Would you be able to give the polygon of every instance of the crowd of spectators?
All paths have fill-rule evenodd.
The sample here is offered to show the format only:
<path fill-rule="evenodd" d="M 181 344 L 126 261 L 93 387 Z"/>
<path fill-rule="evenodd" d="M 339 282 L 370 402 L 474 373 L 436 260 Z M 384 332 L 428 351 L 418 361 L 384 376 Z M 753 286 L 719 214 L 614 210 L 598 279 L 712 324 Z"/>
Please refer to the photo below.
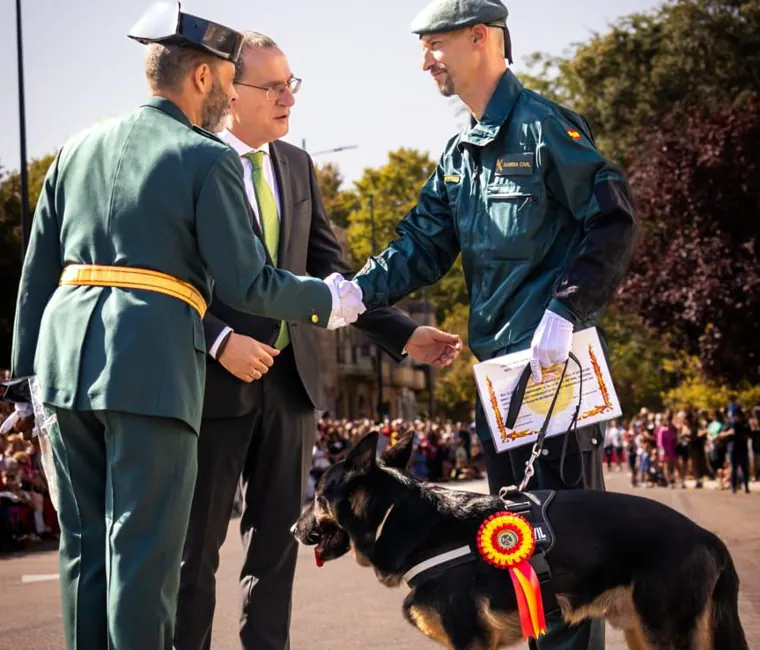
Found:
<path fill-rule="evenodd" d="M 710 412 L 689 408 L 676 412 L 669 410 L 659 413 L 653 413 L 644 408 L 624 426 L 612 421 L 607 428 L 605 438 L 605 455 L 608 469 L 612 470 L 614 465 L 620 472 L 626 464 L 633 486 L 654 487 L 686 488 L 688 480 L 696 489 L 703 488 L 706 480 L 713 480 L 715 489 L 749 492 L 751 481 L 760 481 L 760 406 L 748 409 L 733 401 L 727 407 Z"/>
<path fill-rule="evenodd" d="M 445 482 L 481 478 L 485 477 L 485 462 L 473 423 L 460 422 L 414 421 L 392 420 L 379 425 L 368 419 L 352 421 L 343 419 L 337 420 L 326 414 L 319 420 L 310 476 L 310 494 L 316 481 L 331 465 L 344 457 L 357 441 L 373 430 L 379 433 L 378 452 L 395 443 L 399 435 L 411 430 L 416 433 L 409 471 L 417 478 L 424 481 Z"/>
<path fill-rule="evenodd" d="M 612 420 L 606 427 L 604 446 L 605 463 L 608 471 L 628 471 L 633 485 L 647 488 L 659 486 L 702 488 L 707 480 L 713 481 L 716 489 L 749 492 L 751 481 L 760 481 L 760 406 L 748 410 L 733 401 L 725 408 L 710 412 L 689 408 L 679 411 L 650 412 L 646 407 L 624 424 Z M 357 441 L 373 429 L 380 433 L 378 453 L 397 439 L 398 435 L 411 429 L 416 432 L 410 471 L 420 480 L 442 482 L 485 477 L 485 463 L 473 423 L 395 420 L 378 425 L 367 419 L 354 421 L 333 419 L 326 415 L 319 421 L 310 479 L 310 487 L 331 465 L 344 457 Z"/>
<path fill-rule="evenodd" d="M 56 538 L 59 532 L 56 513 L 51 501 L 46 480 L 42 467 L 40 451 L 37 437 L 31 437 L 28 431 L 22 432 L 12 430 L 0 436 L 0 553 L 18 550 L 30 543 L 38 542 L 45 538 Z M 0 402 L 0 425 L 4 422 L 11 412 L 10 404 Z"/>

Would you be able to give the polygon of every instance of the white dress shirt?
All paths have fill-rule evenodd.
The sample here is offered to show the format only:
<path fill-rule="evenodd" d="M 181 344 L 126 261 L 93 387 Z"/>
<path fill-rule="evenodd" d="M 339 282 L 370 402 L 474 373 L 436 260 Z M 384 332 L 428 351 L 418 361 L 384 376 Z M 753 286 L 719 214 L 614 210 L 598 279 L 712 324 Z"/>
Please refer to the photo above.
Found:
<path fill-rule="evenodd" d="M 273 193 L 278 212 L 278 218 L 281 214 L 281 203 L 270 151 L 270 144 L 266 143 L 257 149 L 246 144 L 226 129 L 217 135 L 240 155 L 244 173 L 243 181 L 247 197 L 260 227 L 261 221 L 258 211 L 258 206 L 255 195 L 252 178 L 252 162 L 243 156 L 251 152 L 264 151 L 265 155 L 263 160 L 264 172 L 264 177 Z M 233 332 L 232 328 L 226 327 L 219 335 L 207 353 L 215 359 L 219 347 L 229 333 Z"/>
<path fill-rule="evenodd" d="M 258 207 L 253 186 L 252 175 L 252 162 L 243 155 L 262 150 L 265 154 L 263 161 L 264 165 L 264 177 L 272 191 L 278 211 L 278 217 L 281 213 L 281 204 L 270 151 L 270 144 L 266 143 L 260 147 L 254 148 L 243 142 L 229 131 L 225 130 L 217 135 L 240 155 L 244 173 L 244 184 L 247 198 L 261 227 L 261 223 L 258 211 Z"/>

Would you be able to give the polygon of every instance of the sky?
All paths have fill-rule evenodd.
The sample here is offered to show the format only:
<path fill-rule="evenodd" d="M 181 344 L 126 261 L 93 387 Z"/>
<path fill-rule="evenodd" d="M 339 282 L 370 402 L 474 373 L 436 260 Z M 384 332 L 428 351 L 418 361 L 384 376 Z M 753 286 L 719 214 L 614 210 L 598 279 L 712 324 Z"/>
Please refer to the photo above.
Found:
<path fill-rule="evenodd" d="M 375 4 L 360 0 L 282 0 L 262 3 L 239 0 L 188 0 L 182 3 L 183 10 L 237 29 L 250 29 L 270 35 L 287 55 L 294 74 L 304 79 L 292 113 L 290 132 L 286 140 L 300 146 L 304 142 L 317 163 L 335 162 L 349 184 L 360 177 L 364 169 L 385 164 L 388 152 L 401 147 L 415 148 L 437 158 L 447 139 L 461 128 L 463 117 L 457 112 L 455 103 L 440 96 L 431 77 L 422 71 L 419 39 L 408 30 L 412 19 L 430 0 L 384 0 Z M 22 0 L 27 147 L 28 159 L 55 152 L 69 137 L 99 120 L 130 112 L 148 95 L 143 69 L 144 47 L 124 36 L 150 4 L 150 0 Z M 521 59 L 534 51 L 561 54 L 574 43 L 585 41 L 619 17 L 658 6 L 661 0 L 519 0 L 507 3 L 516 74 L 526 69 Z M 6 0 L 0 3 L 0 58 L 7 73 L 0 103 L 0 167 L 19 169 L 19 144 L 15 2 Z M 358 147 L 337 153 L 318 153 L 341 146 Z"/>

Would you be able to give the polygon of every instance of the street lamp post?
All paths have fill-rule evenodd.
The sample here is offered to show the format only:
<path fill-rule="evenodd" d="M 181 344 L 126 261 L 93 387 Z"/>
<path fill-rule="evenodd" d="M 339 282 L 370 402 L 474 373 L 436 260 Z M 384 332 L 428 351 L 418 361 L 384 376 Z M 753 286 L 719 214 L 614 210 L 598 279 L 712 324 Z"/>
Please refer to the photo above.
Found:
<path fill-rule="evenodd" d="M 377 409 L 378 415 L 378 419 L 381 423 L 384 410 L 383 405 L 384 399 L 382 365 L 382 351 L 379 345 L 375 344 L 376 353 L 377 371 L 378 393 L 378 404 Z M 374 194 L 369 194 L 369 206 L 371 233 L 371 245 L 372 249 L 371 254 L 374 255 L 376 251 L 376 234 L 374 212 Z"/>
<path fill-rule="evenodd" d="M 307 151 L 311 157 L 324 154 L 331 153 L 335 153 L 358 148 L 358 145 L 349 145 L 341 146 L 325 150 L 318 151 L 314 152 L 308 152 L 306 142 L 305 137 L 302 141 L 302 150 Z"/>
<path fill-rule="evenodd" d="M 19 124 L 20 128 L 20 170 L 21 192 L 21 212 L 20 216 L 22 237 L 21 236 L 22 256 L 22 262 L 25 255 L 31 229 L 31 220 L 29 206 L 26 140 L 23 59 L 22 26 L 21 7 L 20 0 L 16 0 L 17 55 L 18 71 Z"/>
<path fill-rule="evenodd" d="M 308 153 L 311 158 L 320 155 L 331 153 L 335 153 L 358 148 L 358 145 L 348 145 L 335 147 L 330 149 L 313 152 L 309 152 L 307 148 L 307 143 L 305 138 L 302 138 L 302 149 Z M 380 385 L 380 398 L 382 401 L 382 375 L 381 377 L 382 368 L 378 369 Z M 374 228 L 373 230 L 373 238 L 374 236 Z"/>

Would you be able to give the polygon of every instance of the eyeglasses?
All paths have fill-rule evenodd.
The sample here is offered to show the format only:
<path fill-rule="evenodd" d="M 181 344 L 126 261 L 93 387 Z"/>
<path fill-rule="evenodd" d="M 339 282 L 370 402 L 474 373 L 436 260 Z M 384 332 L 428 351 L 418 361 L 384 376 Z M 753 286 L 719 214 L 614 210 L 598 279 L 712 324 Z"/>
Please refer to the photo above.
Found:
<path fill-rule="evenodd" d="M 261 86 L 240 82 L 233 82 L 237 85 L 241 85 L 266 91 L 266 96 L 267 100 L 271 100 L 274 97 L 280 97 L 288 89 L 293 95 L 299 92 L 303 79 L 292 76 L 287 82 L 274 84 L 267 86 Z"/>

